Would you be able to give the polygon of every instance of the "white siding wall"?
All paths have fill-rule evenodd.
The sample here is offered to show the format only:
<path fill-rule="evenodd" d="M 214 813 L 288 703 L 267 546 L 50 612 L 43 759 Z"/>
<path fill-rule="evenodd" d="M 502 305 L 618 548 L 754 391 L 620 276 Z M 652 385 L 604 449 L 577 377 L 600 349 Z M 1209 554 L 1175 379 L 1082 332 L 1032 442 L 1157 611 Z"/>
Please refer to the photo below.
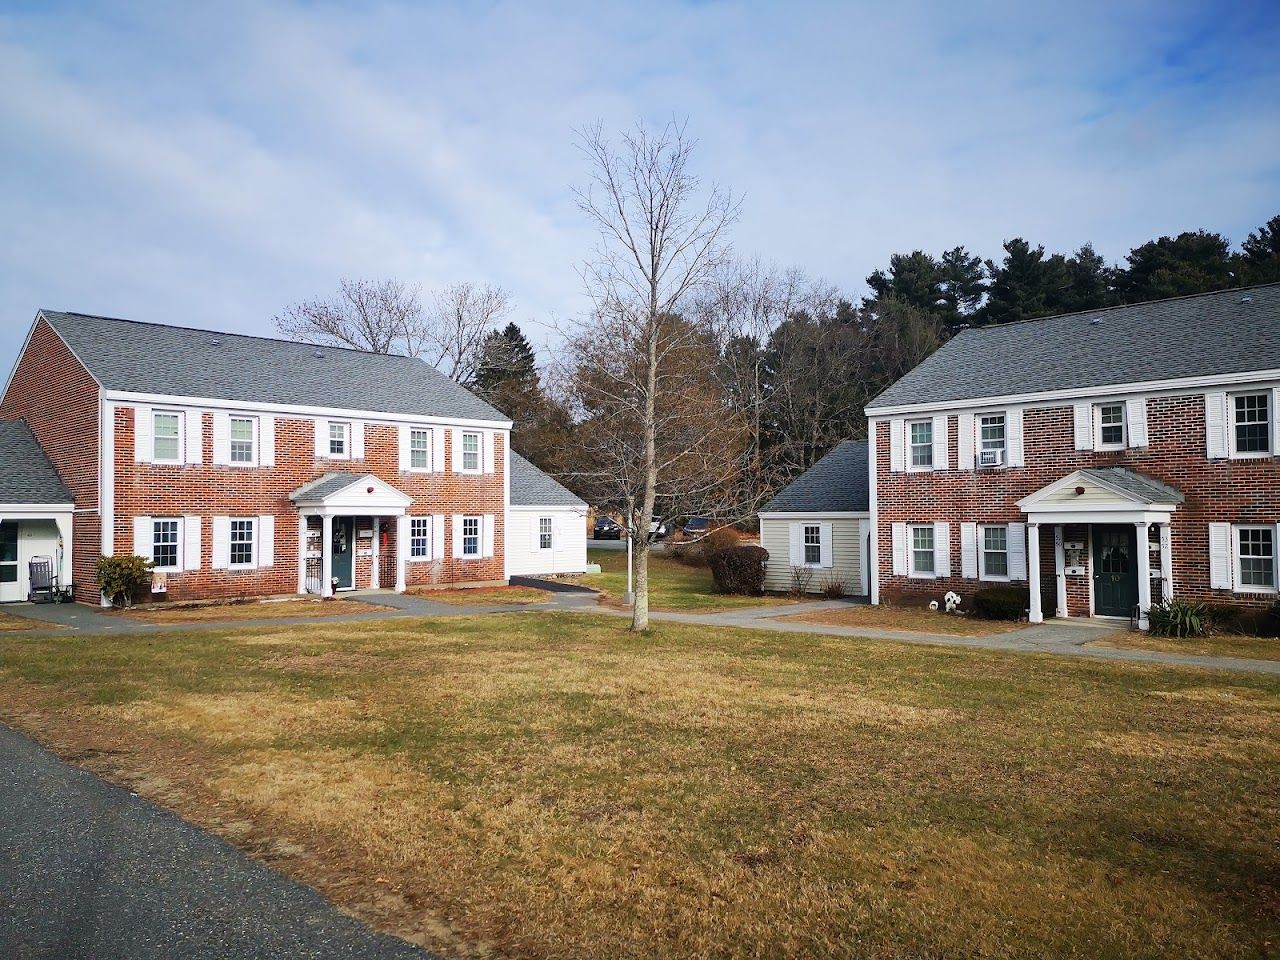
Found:
<path fill-rule="evenodd" d="M 587 562 L 586 508 L 549 507 L 545 508 L 512 508 L 508 512 L 506 531 L 506 545 L 509 574 L 515 576 L 530 576 L 584 572 Z M 550 551 L 535 551 L 531 547 L 533 533 L 539 518 L 551 515 L 555 520 L 554 550 Z"/>
<path fill-rule="evenodd" d="M 819 519 L 762 518 L 760 522 L 761 544 L 769 554 L 765 583 L 765 590 L 787 592 L 792 588 L 792 576 L 790 558 L 790 529 L 792 523 L 830 523 L 832 530 L 832 565 L 830 569 L 814 568 L 809 590 L 819 592 L 824 581 L 836 579 L 844 581 L 846 593 L 856 595 L 863 594 L 862 570 L 865 548 L 863 531 L 869 521 L 853 517 L 833 516 Z"/>

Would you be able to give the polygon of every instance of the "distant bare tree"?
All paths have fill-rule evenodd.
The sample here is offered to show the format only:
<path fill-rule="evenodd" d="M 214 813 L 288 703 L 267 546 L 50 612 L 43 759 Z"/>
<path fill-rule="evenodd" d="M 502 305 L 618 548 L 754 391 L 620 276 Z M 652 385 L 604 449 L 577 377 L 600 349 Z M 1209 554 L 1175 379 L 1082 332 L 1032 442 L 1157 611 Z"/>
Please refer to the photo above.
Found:
<path fill-rule="evenodd" d="M 451 285 L 432 295 L 432 305 L 426 316 L 421 342 L 422 355 L 454 380 L 465 385 L 473 383 L 477 374 L 486 337 L 498 327 L 512 309 L 511 296 L 500 287 L 463 282 Z"/>
<path fill-rule="evenodd" d="M 595 310 L 568 335 L 563 358 L 582 422 L 574 434 L 582 457 L 578 485 L 627 511 L 635 556 L 635 597 L 631 630 L 644 631 L 649 625 L 649 524 L 660 495 L 694 504 L 710 490 L 725 490 L 737 453 L 718 433 L 735 415 L 718 390 L 704 391 L 716 353 L 715 337 L 703 318 L 688 309 L 728 256 L 727 229 L 739 216 L 739 201 L 714 186 L 705 192 L 688 166 L 694 147 L 683 125 L 672 123 L 657 131 L 640 125 L 616 146 L 607 140 L 600 125 L 581 131 L 578 144 L 592 167 L 587 185 L 576 192 L 579 207 L 600 234 L 597 249 L 580 271 Z"/>
<path fill-rule="evenodd" d="M 424 319 L 418 288 L 396 280 L 357 280 L 341 279 L 337 295 L 327 299 L 316 298 L 290 306 L 274 318 L 275 325 L 282 335 L 295 340 L 357 349 L 382 354 L 419 355 L 424 337 Z"/>

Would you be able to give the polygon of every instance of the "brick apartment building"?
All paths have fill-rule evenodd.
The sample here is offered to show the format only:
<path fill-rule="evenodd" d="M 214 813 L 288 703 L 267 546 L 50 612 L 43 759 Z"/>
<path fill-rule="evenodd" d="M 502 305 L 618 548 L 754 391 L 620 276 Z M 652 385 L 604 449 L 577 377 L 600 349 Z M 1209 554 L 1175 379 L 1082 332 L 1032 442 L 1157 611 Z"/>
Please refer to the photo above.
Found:
<path fill-rule="evenodd" d="M 953 589 L 965 596 L 990 583 L 1027 583 L 1031 596 L 1031 615 L 1140 617 L 1163 596 L 1260 606 L 1276 602 L 1280 507 L 1280 285 L 1273 284 L 963 331 L 869 404 L 872 602 Z"/>
<path fill-rule="evenodd" d="M 37 551 L 57 557 L 62 583 L 73 582 L 76 600 L 99 602 L 93 569 L 99 556 L 134 553 L 155 561 L 155 596 L 176 599 L 216 598 L 428 585 L 504 583 L 509 579 L 505 530 L 511 503 L 508 418 L 419 359 L 47 310 L 38 313 L 0 401 L 0 447 L 23 452 L 0 464 L 0 600 L 25 599 L 26 560 Z"/>

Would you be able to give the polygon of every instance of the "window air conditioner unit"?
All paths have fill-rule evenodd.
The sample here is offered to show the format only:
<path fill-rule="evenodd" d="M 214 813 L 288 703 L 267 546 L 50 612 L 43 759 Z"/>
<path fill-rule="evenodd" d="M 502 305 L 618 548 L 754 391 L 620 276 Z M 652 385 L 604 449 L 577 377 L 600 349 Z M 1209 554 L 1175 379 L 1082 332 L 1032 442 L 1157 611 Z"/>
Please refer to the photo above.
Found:
<path fill-rule="evenodd" d="M 1004 450 L 982 450 L 979 454 L 979 466 L 985 468 L 1002 466 L 1004 463 Z"/>

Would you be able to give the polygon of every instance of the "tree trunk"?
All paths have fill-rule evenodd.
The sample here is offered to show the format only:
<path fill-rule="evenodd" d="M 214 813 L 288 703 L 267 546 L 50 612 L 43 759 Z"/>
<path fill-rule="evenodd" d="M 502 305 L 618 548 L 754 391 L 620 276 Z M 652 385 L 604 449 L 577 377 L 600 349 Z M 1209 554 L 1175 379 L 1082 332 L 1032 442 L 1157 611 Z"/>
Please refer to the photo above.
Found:
<path fill-rule="evenodd" d="M 646 368 L 646 392 L 644 400 L 643 428 L 645 448 L 644 475 L 642 479 L 641 515 L 635 529 L 639 541 L 636 556 L 636 584 L 631 632 L 643 632 L 649 628 L 649 600 L 648 563 L 650 544 L 649 529 L 654 513 L 657 476 L 656 447 L 656 408 L 655 397 L 657 374 L 657 356 L 658 322 L 655 304 L 651 308 L 651 321 L 647 347 Z"/>

